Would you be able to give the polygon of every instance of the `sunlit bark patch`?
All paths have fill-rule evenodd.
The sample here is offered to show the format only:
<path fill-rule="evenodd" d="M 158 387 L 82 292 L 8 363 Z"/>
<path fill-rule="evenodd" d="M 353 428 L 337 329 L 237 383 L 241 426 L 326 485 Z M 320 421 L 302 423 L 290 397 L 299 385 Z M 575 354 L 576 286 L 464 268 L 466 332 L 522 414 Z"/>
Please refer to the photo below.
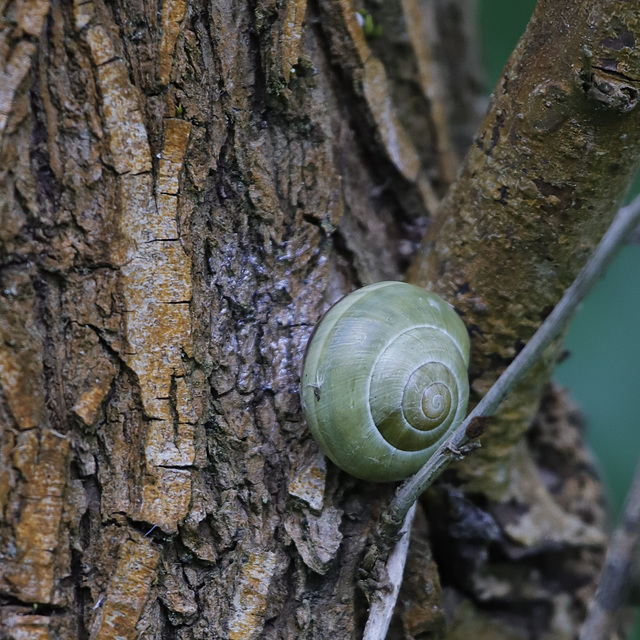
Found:
<path fill-rule="evenodd" d="M 276 553 L 265 552 L 267 553 L 252 553 L 243 567 L 241 573 L 233 600 L 233 611 L 229 623 L 229 640 L 250 640 L 257 637 L 263 627 L 264 622 L 262 617 L 266 609 L 268 589 L 276 566 Z"/>
<path fill-rule="evenodd" d="M 180 23 L 184 16 L 187 4 L 185 0 L 171 0 L 163 3 L 162 14 L 162 37 L 160 44 L 158 70 L 158 80 L 162 85 L 166 85 L 169 81 L 170 74 L 173 60 L 173 54 L 178 36 L 180 32 Z"/>
<path fill-rule="evenodd" d="M 40 434 L 34 429 L 19 435 L 13 458 L 14 465 L 26 482 L 26 492 L 20 517 L 15 529 L 16 557 L 17 563 L 6 566 L 6 577 L 19 599 L 25 602 L 62 604 L 55 590 L 56 562 L 55 556 L 59 543 L 59 534 L 67 476 L 67 457 L 69 442 L 66 437 L 51 430 L 45 430 Z"/>

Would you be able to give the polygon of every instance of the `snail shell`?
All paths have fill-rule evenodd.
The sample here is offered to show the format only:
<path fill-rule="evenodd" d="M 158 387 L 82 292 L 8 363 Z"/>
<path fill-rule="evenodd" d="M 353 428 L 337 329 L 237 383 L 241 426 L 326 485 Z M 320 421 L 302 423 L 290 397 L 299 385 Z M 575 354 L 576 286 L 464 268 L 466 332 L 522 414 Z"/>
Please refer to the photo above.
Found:
<path fill-rule="evenodd" d="M 469 339 L 465 326 L 451 306 L 438 296 L 416 286 L 398 282 L 381 282 L 367 286 L 348 295 L 331 308 L 316 327 L 308 344 L 301 381 L 301 401 L 307 424 L 323 452 L 340 468 L 362 479 L 381 482 L 399 480 L 416 472 L 429 458 L 453 429 L 464 419 L 468 400 Z"/>

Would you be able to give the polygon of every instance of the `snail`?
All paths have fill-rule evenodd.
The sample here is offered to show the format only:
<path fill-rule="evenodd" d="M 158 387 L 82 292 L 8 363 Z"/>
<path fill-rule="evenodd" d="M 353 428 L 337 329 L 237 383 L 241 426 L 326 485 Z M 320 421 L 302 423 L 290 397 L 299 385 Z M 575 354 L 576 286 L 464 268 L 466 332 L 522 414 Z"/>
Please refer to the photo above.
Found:
<path fill-rule="evenodd" d="M 414 285 L 398 282 L 380 282 L 360 289 L 344 297 L 327 312 L 315 328 L 307 346 L 301 381 L 301 403 L 307 423 L 321 450 L 339 467 L 353 475 L 369 481 L 386 482 L 403 479 L 416 472 L 429 458 L 465 416 L 469 392 L 467 372 L 469 361 L 469 338 L 464 324 L 451 306 L 438 296 Z"/>

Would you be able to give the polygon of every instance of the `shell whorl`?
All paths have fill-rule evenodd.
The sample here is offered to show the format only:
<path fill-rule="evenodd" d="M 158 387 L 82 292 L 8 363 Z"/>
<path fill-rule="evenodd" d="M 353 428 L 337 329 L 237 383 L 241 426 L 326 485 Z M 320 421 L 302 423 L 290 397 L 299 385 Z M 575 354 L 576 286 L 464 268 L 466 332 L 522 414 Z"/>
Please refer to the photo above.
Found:
<path fill-rule="evenodd" d="M 339 467 L 361 478 L 376 481 L 392 481 L 411 475 L 424 464 L 451 430 L 464 419 L 468 397 L 467 367 L 469 360 L 469 340 L 465 327 L 451 306 L 439 297 L 413 285 L 396 282 L 381 282 L 361 289 L 345 297 L 328 311 L 316 328 L 307 348 L 301 384 L 302 406 L 309 426 L 320 447 Z"/>

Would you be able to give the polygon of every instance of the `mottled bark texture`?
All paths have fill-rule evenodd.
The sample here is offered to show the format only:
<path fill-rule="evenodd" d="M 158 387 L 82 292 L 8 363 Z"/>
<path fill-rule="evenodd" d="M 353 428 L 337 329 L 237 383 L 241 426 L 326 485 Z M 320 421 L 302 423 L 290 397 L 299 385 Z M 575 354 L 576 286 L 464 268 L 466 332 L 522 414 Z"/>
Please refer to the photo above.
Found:
<path fill-rule="evenodd" d="M 324 461 L 300 417 L 299 367 L 309 333 L 321 313 L 351 287 L 403 274 L 469 140 L 477 94 L 472 4 L 463 0 L 400 0 L 366 7 L 348 0 L 239 2 L 234 0 L 173 0 L 150 4 L 121 0 L 10 0 L 1 4 L 0 67 L 0 624 L 3 638 L 358 638 L 366 617 L 366 597 L 375 587 L 375 552 L 363 557 L 376 523 L 394 488 L 356 481 Z M 536 495 L 507 504 L 465 494 L 449 480 L 426 496 L 392 637 L 469 637 L 468 630 L 492 629 L 492 637 L 568 638 L 582 614 L 600 558 L 602 517 L 597 484 L 564 401 L 552 394 L 540 418 L 532 450 L 542 452 L 552 516 L 575 524 L 575 536 L 529 545 L 516 534 Z M 432 255 L 448 249 L 456 258 L 445 268 L 445 283 L 460 277 L 465 245 L 489 264 L 498 258 L 487 238 L 506 238 L 515 251 L 541 233 L 547 245 L 561 238 L 566 254 L 545 268 L 557 272 L 557 279 L 534 281 L 538 302 L 552 304 L 607 224 L 603 219 L 587 225 L 572 220 L 589 212 L 589 220 L 613 210 L 628 168 L 618 122 L 636 120 L 631 67 L 611 67 L 624 54 L 632 65 L 636 27 L 603 11 L 598 27 L 604 35 L 566 45 L 581 60 L 584 43 L 592 52 L 592 71 L 577 61 L 575 71 L 584 81 L 580 114 L 573 74 L 539 88 L 528 113 L 531 158 L 548 159 L 558 174 L 517 168 L 526 154 L 514 128 L 515 162 L 509 181 L 485 167 L 508 154 L 506 122 L 517 115 L 509 87 L 491 133 L 479 139 L 487 183 L 509 186 L 504 210 L 520 186 L 546 216 L 523 214 L 507 230 L 493 209 L 465 210 L 483 232 L 467 225 L 462 243 L 443 226 L 442 219 L 458 220 L 454 206 L 439 221 L 444 239 Z M 520 301 L 522 280 L 510 279 L 499 288 L 517 308 L 498 298 L 487 328 L 458 296 L 476 340 L 528 339 L 533 329 L 531 303 Z M 585 138 L 602 165 L 561 179 L 560 138 L 580 138 L 595 102 L 600 114 Z M 530 67 L 541 77 L 554 73 L 557 52 L 545 71 L 540 54 L 523 50 L 523 68 L 508 72 L 515 88 Z M 546 113 L 546 91 L 583 129 Z M 465 274 L 459 292 L 488 301 Z M 362 10 L 383 32 L 373 38 L 364 34 Z M 602 180 L 605 195 L 594 189 L 579 197 L 571 190 Z M 618 172 L 610 176 L 609 145 L 616 144 Z M 476 346 L 474 376 L 488 369 Z M 500 365 L 515 352 L 500 346 Z M 528 457 L 528 468 L 535 475 L 538 460 Z M 549 8 L 549 22 L 565 23 Z"/>

